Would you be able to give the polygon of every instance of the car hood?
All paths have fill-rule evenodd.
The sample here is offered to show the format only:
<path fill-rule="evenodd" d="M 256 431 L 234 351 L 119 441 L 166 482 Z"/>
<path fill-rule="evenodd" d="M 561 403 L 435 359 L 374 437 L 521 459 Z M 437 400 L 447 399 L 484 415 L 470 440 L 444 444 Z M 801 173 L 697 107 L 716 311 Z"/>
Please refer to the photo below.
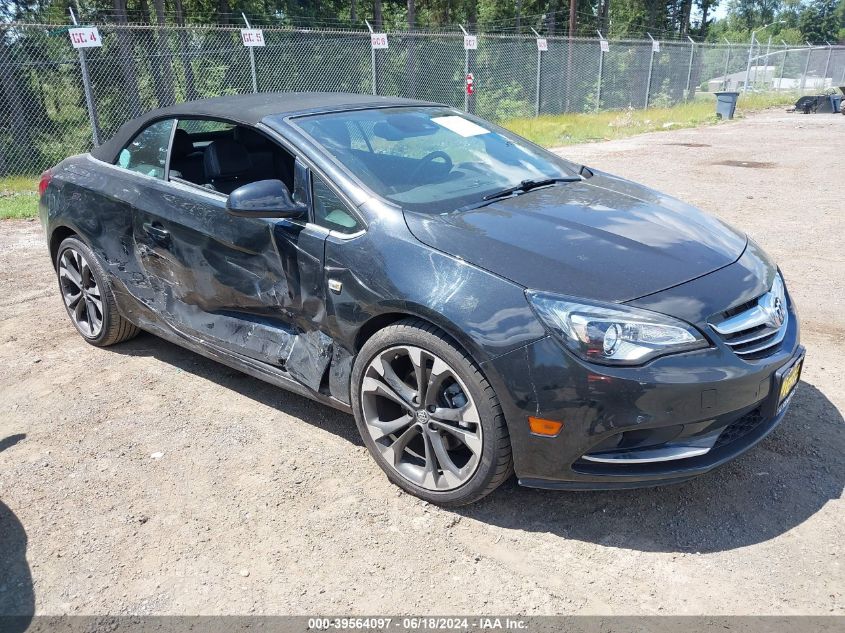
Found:
<path fill-rule="evenodd" d="M 591 179 L 573 183 L 564 183 L 496 201 L 480 208 L 441 214 L 429 214 L 405 211 L 406 222 L 414 236 L 425 244 L 495 273 L 527 288 L 610 302 L 628 301 L 689 281 L 735 262 L 743 253 L 748 239 L 721 221 L 677 200 L 632 182 L 597 172 Z"/>

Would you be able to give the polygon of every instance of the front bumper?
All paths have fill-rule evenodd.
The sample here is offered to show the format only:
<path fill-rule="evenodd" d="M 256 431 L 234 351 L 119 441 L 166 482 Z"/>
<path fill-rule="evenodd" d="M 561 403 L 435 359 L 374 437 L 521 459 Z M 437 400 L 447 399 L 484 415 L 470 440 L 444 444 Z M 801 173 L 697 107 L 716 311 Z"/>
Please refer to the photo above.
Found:
<path fill-rule="evenodd" d="M 520 484 L 532 487 L 564 489 L 609 489 L 642 487 L 681 482 L 706 472 L 742 454 L 768 435 L 784 417 L 789 402 L 778 408 L 780 371 L 803 357 L 797 315 L 789 303 L 790 323 L 780 348 L 762 360 L 742 360 L 718 340 L 708 349 L 661 357 L 642 367 L 607 367 L 588 364 L 574 357 L 550 336 L 486 363 L 487 375 L 496 390 L 509 425 L 515 469 Z M 527 421 L 529 415 L 563 422 L 562 430 L 555 438 L 531 434 Z M 675 459 L 668 447 L 704 446 L 707 450 L 691 451 Z M 632 459 L 613 460 L 595 459 L 622 452 Z M 636 455 L 664 457 L 638 461 Z"/>

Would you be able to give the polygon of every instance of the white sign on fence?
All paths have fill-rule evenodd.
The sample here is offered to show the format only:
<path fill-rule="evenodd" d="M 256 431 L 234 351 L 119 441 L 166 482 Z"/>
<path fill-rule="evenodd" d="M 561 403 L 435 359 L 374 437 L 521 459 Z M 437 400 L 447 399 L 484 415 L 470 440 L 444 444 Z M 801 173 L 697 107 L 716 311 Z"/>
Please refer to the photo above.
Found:
<path fill-rule="evenodd" d="M 247 47 L 261 47 L 265 46 L 265 43 L 262 29 L 240 29 L 243 45 Z"/>
<path fill-rule="evenodd" d="M 548 50 L 547 38 L 539 38 L 537 39 L 536 40 L 537 46 L 537 50 L 543 52 Z"/>
<path fill-rule="evenodd" d="M 388 42 L 387 35 L 383 33 L 371 33 L 371 49 L 388 49 Z"/>
<path fill-rule="evenodd" d="M 81 27 L 77 28 L 72 28 L 68 30 L 69 35 L 73 48 L 101 47 L 102 45 L 99 33 L 97 27 Z"/>
<path fill-rule="evenodd" d="M 660 42 L 656 40 L 652 40 L 652 48 L 653 52 L 660 52 Z"/>
<path fill-rule="evenodd" d="M 478 44 L 477 40 L 477 36 L 473 35 L 464 35 L 464 46 L 465 50 L 477 50 Z"/>
<path fill-rule="evenodd" d="M 601 52 L 609 52 L 609 41 L 604 39 L 603 38 L 600 42 L 600 48 Z"/>

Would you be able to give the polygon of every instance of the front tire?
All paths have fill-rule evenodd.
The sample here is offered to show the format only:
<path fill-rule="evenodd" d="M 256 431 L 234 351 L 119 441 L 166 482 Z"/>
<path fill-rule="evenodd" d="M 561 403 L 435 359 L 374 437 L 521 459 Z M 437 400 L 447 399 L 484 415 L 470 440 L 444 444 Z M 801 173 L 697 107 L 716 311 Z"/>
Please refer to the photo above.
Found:
<path fill-rule="evenodd" d="M 500 486 L 512 473 L 511 445 L 503 413 L 494 391 L 473 361 L 436 327 L 415 319 L 407 319 L 384 328 L 368 340 L 357 356 L 352 373 L 351 396 L 356 424 L 368 450 L 391 481 L 406 491 L 429 502 L 444 506 L 460 506 L 479 500 Z"/>
<path fill-rule="evenodd" d="M 60 291 L 70 319 L 80 334 L 88 343 L 100 347 L 108 346 L 131 339 L 139 333 L 140 329 L 127 320 L 118 312 L 115 300 L 105 272 L 94 254 L 89 247 L 76 237 L 69 237 L 60 244 L 55 263 Z"/>

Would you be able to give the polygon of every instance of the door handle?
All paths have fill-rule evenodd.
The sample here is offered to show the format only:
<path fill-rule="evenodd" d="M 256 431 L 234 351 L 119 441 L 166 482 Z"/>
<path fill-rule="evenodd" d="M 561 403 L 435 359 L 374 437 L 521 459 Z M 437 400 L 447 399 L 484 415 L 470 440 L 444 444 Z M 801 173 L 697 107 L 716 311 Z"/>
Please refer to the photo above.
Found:
<path fill-rule="evenodd" d="M 162 245 L 167 245 L 170 241 L 170 233 L 165 229 L 156 223 L 150 223 L 148 222 L 143 224 L 144 231 L 156 242 Z"/>

